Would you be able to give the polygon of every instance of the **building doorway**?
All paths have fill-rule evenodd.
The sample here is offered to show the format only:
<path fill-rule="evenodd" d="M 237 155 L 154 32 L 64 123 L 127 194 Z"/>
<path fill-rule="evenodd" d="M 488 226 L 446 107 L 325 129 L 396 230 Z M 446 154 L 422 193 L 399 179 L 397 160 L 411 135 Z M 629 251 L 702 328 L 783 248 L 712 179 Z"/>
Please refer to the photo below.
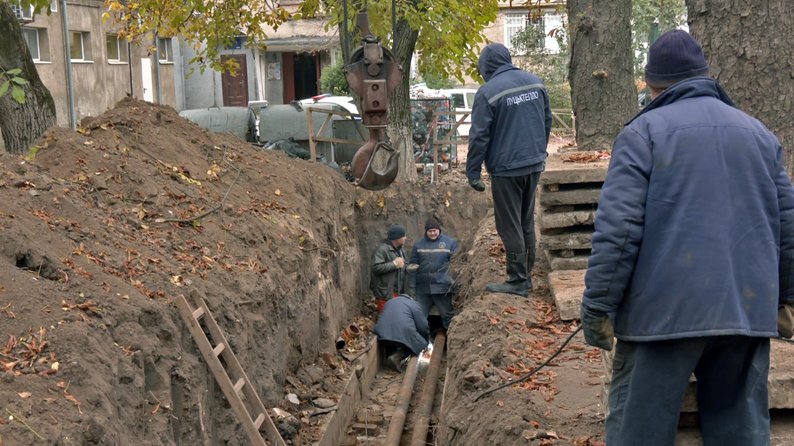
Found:
<path fill-rule="evenodd" d="M 283 84 L 284 87 L 283 94 L 284 103 L 307 98 L 317 95 L 319 92 L 319 80 L 320 64 L 318 54 L 304 53 L 284 52 L 282 56 Z"/>
<path fill-rule="evenodd" d="M 238 68 L 234 76 L 226 70 L 222 74 L 222 88 L 223 102 L 224 106 L 236 106 L 247 107 L 248 103 L 248 91 L 247 70 L 246 55 L 228 55 L 223 57 L 223 60 L 233 59 L 238 63 Z"/>

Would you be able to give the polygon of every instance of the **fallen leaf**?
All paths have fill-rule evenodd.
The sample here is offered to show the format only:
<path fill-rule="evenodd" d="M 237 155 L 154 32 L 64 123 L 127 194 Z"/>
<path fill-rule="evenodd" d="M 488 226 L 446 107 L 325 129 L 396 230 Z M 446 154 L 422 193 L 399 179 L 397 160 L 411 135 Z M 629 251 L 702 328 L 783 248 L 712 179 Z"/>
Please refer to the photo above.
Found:
<path fill-rule="evenodd" d="M 281 193 L 280 189 L 276 189 L 274 193 L 277 196 L 282 196 L 282 191 Z"/>
<path fill-rule="evenodd" d="M 19 392 L 18 395 L 20 398 L 25 399 L 29 398 L 33 395 L 31 394 L 33 393 L 25 391 L 23 392 Z"/>

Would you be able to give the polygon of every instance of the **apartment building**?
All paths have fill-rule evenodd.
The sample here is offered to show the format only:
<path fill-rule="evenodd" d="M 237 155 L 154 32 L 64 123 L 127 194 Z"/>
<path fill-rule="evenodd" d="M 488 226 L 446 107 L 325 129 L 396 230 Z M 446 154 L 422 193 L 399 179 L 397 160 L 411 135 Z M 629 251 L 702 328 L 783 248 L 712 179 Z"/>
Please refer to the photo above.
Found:
<path fill-rule="evenodd" d="M 72 92 L 76 120 L 101 114 L 127 95 L 154 102 L 176 106 L 176 90 L 175 51 L 178 47 L 171 38 L 158 38 L 156 44 L 159 51 L 153 51 L 155 44 L 154 39 L 148 42 L 129 43 L 118 35 L 110 21 L 103 23 L 102 16 L 106 9 L 101 0 L 69 0 L 65 2 L 66 11 L 62 10 L 63 3 L 54 0 L 50 6 L 50 15 L 44 11 L 36 15 L 31 9 L 13 5 L 18 18 L 31 55 L 39 75 L 55 100 L 58 125 L 69 125 L 69 112 L 68 91 Z M 67 76 L 67 59 L 71 70 L 71 85 Z M 68 26 L 64 32 L 64 18 Z"/>

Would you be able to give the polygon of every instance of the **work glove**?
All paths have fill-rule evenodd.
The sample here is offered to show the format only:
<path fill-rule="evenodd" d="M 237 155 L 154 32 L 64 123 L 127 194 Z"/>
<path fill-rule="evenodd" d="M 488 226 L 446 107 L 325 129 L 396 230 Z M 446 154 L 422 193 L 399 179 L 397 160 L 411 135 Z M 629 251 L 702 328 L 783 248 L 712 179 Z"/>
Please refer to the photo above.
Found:
<path fill-rule="evenodd" d="M 794 335 L 794 305 L 788 304 L 783 304 L 778 307 L 778 316 L 777 320 L 778 332 L 781 337 L 788 339 L 792 338 Z"/>
<path fill-rule="evenodd" d="M 612 323 L 608 315 L 603 313 L 592 310 L 582 305 L 581 310 L 581 322 L 584 333 L 586 343 L 593 346 L 609 351 L 613 349 L 614 335 L 614 331 Z"/>
<path fill-rule="evenodd" d="M 404 258 L 400 257 L 396 257 L 393 261 L 392 263 L 394 264 L 397 269 L 402 269 L 405 264 L 405 262 Z"/>
<path fill-rule="evenodd" d="M 479 192 L 483 192 L 485 189 L 485 185 L 482 180 L 478 178 L 479 179 L 469 179 L 469 185 L 474 189 Z"/>
<path fill-rule="evenodd" d="M 419 268 L 419 264 L 412 263 L 407 265 L 406 270 L 409 272 L 414 272 L 418 270 Z"/>

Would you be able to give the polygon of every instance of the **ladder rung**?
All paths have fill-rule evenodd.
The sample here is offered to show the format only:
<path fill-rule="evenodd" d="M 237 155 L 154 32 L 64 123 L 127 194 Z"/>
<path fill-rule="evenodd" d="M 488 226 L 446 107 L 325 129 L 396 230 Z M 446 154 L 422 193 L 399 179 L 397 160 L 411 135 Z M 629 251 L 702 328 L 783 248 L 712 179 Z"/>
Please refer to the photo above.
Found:
<path fill-rule="evenodd" d="M 203 308 L 202 307 L 198 307 L 197 309 L 192 312 L 193 317 L 197 320 L 201 318 L 204 314 L 205 313 Z"/>
<path fill-rule="evenodd" d="M 225 344 L 221 343 L 220 343 L 213 349 L 213 353 L 216 357 L 220 355 L 225 349 Z"/>
<path fill-rule="evenodd" d="M 266 414 L 260 413 L 254 422 L 254 425 L 257 430 L 259 429 L 262 424 L 265 420 L 266 416 L 264 415 Z"/>
<path fill-rule="evenodd" d="M 234 385 L 234 391 L 239 394 L 240 388 L 241 390 L 245 383 L 245 380 L 242 378 L 240 378 Z"/>

